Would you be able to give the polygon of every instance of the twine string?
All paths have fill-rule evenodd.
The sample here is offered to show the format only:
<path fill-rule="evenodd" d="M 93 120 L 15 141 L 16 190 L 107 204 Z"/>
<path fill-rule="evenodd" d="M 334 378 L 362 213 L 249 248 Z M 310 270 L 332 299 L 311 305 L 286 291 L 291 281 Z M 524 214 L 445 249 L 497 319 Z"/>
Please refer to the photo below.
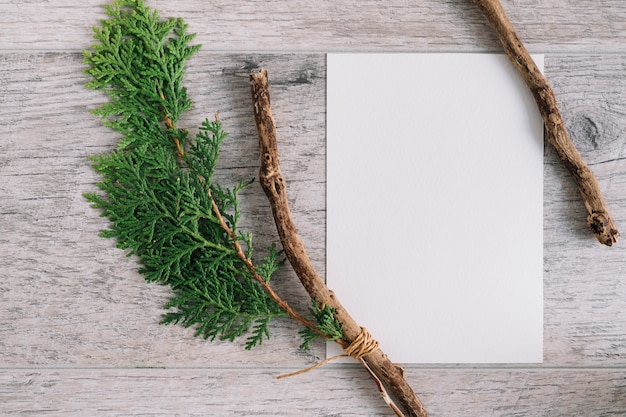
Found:
<path fill-rule="evenodd" d="M 307 368 L 290 373 L 277 376 L 276 378 L 279 379 L 295 376 L 311 371 L 339 358 L 346 357 L 352 357 L 358 360 L 362 360 L 363 357 L 379 349 L 379 342 L 375 340 L 365 327 L 360 327 L 360 334 L 353 340 L 351 344 L 344 349 L 345 353 L 333 356 L 323 360 Z"/>
<path fill-rule="evenodd" d="M 368 330 L 364 327 L 360 327 L 360 333 L 353 341 L 345 350 L 345 355 L 353 357 L 358 360 L 371 353 L 379 348 L 379 342 L 372 337 Z"/>

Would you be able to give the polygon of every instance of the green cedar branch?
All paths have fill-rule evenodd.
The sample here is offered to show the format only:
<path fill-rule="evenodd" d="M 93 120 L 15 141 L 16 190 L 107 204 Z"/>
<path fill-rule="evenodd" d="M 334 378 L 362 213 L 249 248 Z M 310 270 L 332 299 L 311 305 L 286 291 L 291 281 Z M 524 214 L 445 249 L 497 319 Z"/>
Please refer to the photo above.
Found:
<path fill-rule="evenodd" d="M 521 75 L 532 93 L 543 119 L 547 140 L 554 148 L 565 166 L 572 176 L 579 189 L 588 213 L 587 221 L 592 231 L 600 243 L 610 246 L 617 242 L 619 235 L 618 230 L 609 212 L 596 178 L 574 145 L 566 128 L 558 107 L 554 93 L 545 77 L 538 68 L 516 33 L 499 0 L 471 0 L 482 11 L 493 28 L 510 60 Z"/>
<path fill-rule="evenodd" d="M 203 122 L 192 141 L 188 131 L 177 127 L 180 115 L 192 106 L 182 82 L 186 60 L 199 49 L 199 45 L 189 45 L 194 36 L 186 33 L 187 27 L 181 19 L 160 20 L 157 12 L 147 8 L 141 0 L 118 0 L 105 7 L 109 18 L 94 29 L 95 44 L 84 54 L 85 72 L 92 77 L 87 87 L 104 91 L 110 99 L 93 112 L 103 118 L 105 124 L 121 134 L 117 150 L 94 158 L 94 169 L 103 176 L 98 186 L 104 193 L 86 194 L 87 200 L 111 220 L 111 228 L 101 235 L 117 239 L 117 246 L 139 257 L 146 280 L 171 285 L 174 294 L 165 307 L 163 323 L 181 323 L 187 327 L 195 326 L 196 334 L 211 339 L 233 340 L 247 332 L 246 349 L 255 346 L 268 336 L 268 324 L 272 318 L 290 315 L 314 332 L 326 336 L 316 325 L 298 314 L 271 289 L 270 278 L 279 265 L 277 252 L 271 248 L 268 257 L 256 265 L 251 262 L 252 239 L 250 234 L 243 234 L 237 230 L 239 211 L 237 193 L 251 182 L 241 181 L 231 189 L 212 182 L 221 143 L 226 137 L 219 120 Z"/>
<path fill-rule="evenodd" d="M 253 277 L 279 307 L 286 312 L 293 318 L 311 331 L 323 337 L 328 337 L 317 325 L 304 317 L 297 312 L 284 300 L 277 294 L 269 284 L 269 281 L 264 278 L 257 270 L 253 263 L 243 250 L 235 234 L 228 225 L 221 214 L 218 206 L 213 199 L 212 204 L 213 210 L 222 228 L 231 238 L 236 251 L 237 255 L 249 270 Z"/>
<path fill-rule="evenodd" d="M 342 324 L 343 338 L 335 340 L 345 349 L 361 334 L 361 328 L 345 309 L 335 295 L 318 275 L 299 236 L 289 208 L 285 180 L 280 169 L 275 122 L 271 110 L 267 71 L 263 70 L 250 75 L 250 80 L 255 120 L 257 128 L 261 158 L 261 164 L 259 176 L 262 187 L 269 201 L 279 236 L 286 256 L 305 289 L 313 300 L 318 304 L 319 310 L 329 306 L 335 313 L 335 317 Z M 359 359 L 374 378 L 383 397 L 397 415 L 402 415 L 387 395 L 383 385 L 387 385 L 402 404 L 411 417 L 424 417 L 428 415 L 423 405 L 406 380 L 402 368 L 394 364 L 379 348 Z"/>

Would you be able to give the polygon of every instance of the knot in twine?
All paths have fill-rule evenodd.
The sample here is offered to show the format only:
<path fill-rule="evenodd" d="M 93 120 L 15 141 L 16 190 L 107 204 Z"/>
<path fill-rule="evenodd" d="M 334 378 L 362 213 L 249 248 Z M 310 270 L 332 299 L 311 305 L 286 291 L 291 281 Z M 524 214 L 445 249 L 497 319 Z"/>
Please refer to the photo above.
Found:
<path fill-rule="evenodd" d="M 277 376 L 277 379 L 280 379 L 298 375 L 311 371 L 332 361 L 344 357 L 352 357 L 358 360 L 362 360 L 363 357 L 373 352 L 379 348 L 379 342 L 375 340 L 365 327 L 360 327 L 360 333 L 344 350 L 345 353 L 333 356 L 317 363 L 307 368 L 295 372 Z"/>

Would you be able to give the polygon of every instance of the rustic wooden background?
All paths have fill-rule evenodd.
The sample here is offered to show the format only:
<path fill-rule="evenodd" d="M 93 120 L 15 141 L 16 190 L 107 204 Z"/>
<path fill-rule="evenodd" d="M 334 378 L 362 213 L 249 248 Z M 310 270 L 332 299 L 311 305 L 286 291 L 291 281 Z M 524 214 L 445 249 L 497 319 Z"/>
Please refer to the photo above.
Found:
<path fill-rule="evenodd" d="M 32 416 L 390 416 L 368 376 L 359 366 L 331 364 L 302 376 L 276 381 L 275 375 L 309 366 L 325 356 L 324 344 L 316 343 L 310 352 L 299 352 L 298 327 L 286 319 L 272 325 L 272 339 L 248 353 L 241 343 L 209 342 L 194 338 L 191 329 L 157 325 L 169 289 L 143 282 L 133 258 L 128 258 L 109 241 L 97 236 L 108 222 L 81 197 L 98 181 L 87 156 L 111 150 L 117 138 L 89 113 L 104 97 L 85 88 L 81 52 L 91 44 L 91 27 L 104 17 L 101 0 L 0 0 L 0 353 L 0 415 Z M 257 174 L 258 156 L 246 74 L 261 65 L 269 70 L 284 172 L 296 222 L 321 275 L 325 272 L 325 53 L 332 51 L 444 52 L 499 52 L 499 46 L 478 10 L 467 0 L 212 0 L 147 1 L 165 16 L 183 16 L 204 48 L 190 62 L 186 84 L 196 105 L 180 124 L 192 127 L 218 110 L 231 138 L 225 145 L 219 177 L 228 182 Z M 433 416 L 626 416 L 626 241 L 612 248 L 599 246 L 587 228 L 584 207 L 573 183 L 551 149 L 545 150 L 544 239 L 544 364 L 535 365 L 406 365 L 408 379 Z M 574 140 L 596 174 L 618 224 L 626 231 L 626 5 L 623 0 L 502 0 L 506 10 L 532 53 L 546 53 L 546 74 L 555 89 Z M 266 202 L 257 183 L 244 194 L 245 226 L 254 232 L 259 247 L 277 241 Z M 288 268 L 276 278 L 276 288 L 302 310 L 309 302 Z M 506 246 L 508 228 L 516 226 L 514 217 L 509 224 L 488 225 Z"/>

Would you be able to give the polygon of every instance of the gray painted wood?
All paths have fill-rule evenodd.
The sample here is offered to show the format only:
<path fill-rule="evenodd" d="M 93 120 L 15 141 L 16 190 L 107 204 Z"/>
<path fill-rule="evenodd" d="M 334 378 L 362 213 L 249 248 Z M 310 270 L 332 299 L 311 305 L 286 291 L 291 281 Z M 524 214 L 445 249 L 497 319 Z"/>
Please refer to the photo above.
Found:
<path fill-rule="evenodd" d="M 223 51 L 289 51 L 404 50 L 476 50 L 498 48 L 483 18 L 469 0 L 364 0 L 360 1 L 340 0 L 273 0 L 269 1 L 193 0 L 160 1 L 150 2 L 165 16 L 184 16 L 191 29 L 208 49 Z M 534 51 L 625 51 L 626 45 L 621 41 L 626 34 L 626 4 L 620 0 L 510 0 L 502 3 L 516 24 L 520 35 Z M 34 0 L 23 1 L 1 0 L 0 5 L 1 38 L 0 48 L 13 50 L 34 49 L 54 50 L 81 49 L 89 45 L 90 29 L 104 15 L 100 0 L 56 0 L 52 3 Z"/>
<path fill-rule="evenodd" d="M 313 373 L 286 380 L 275 380 L 271 371 L 256 368 L 148 369 L 67 369 L 7 370 L 0 372 L 0 395 L 3 400 L 4 415 L 99 416 L 250 416 L 386 416 L 391 415 L 363 370 L 356 367 L 330 365 Z M 548 416 L 552 417 L 591 416 L 624 416 L 624 392 L 626 388 L 622 370 L 561 370 L 557 371 L 506 369 L 410 369 L 407 375 L 429 406 L 432 416 Z"/>
<path fill-rule="evenodd" d="M 390 415 L 364 371 L 357 366 L 332 364 L 305 375 L 277 381 L 275 375 L 310 365 L 326 354 L 320 342 L 309 352 L 299 352 L 298 327 L 286 319 L 272 324 L 272 339 L 248 353 L 243 345 L 194 339 L 192 330 L 157 324 L 169 289 L 143 282 L 135 261 L 96 234 L 108 224 L 87 204 L 81 194 L 95 190 L 96 177 L 87 156 L 111 150 L 117 138 L 88 112 L 105 98 L 84 88 L 80 50 L 90 45 L 90 27 L 102 18 L 101 1 L 0 1 L 0 113 L 2 120 L 0 147 L 0 415 L 103 416 L 172 415 L 375 416 Z M 213 1 L 186 0 L 174 2 L 154 1 L 164 15 L 183 15 L 205 48 L 190 62 L 186 83 L 196 107 L 179 122 L 192 129 L 217 110 L 231 136 L 225 145 L 218 176 L 226 182 L 257 175 L 257 144 L 247 82 L 247 71 L 260 65 L 269 69 L 273 108 L 278 123 L 281 159 L 296 222 L 318 270 L 325 273 L 325 51 L 495 51 L 495 39 L 469 0 L 407 2 L 398 0 L 357 2 Z M 612 248 L 600 247 L 587 229 L 584 207 L 573 183 L 551 149 L 546 148 L 544 170 L 544 363 L 536 365 L 444 366 L 406 365 L 407 377 L 434 416 L 610 416 L 626 414 L 626 299 L 624 242 Z M 626 98 L 625 3 L 619 0 L 575 1 L 512 0 L 503 3 L 533 52 L 547 53 L 545 71 L 556 92 L 573 139 L 596 174 L 618 225 L 626 225 Z M 254 232 L 259 249 L 277 241 L 264 195 L 257 183 L 243 194 L 244 226 Z M 303 311 L 308 299 L 287 267 L 276 279 L 276 289 Z M 497 225 L 505 245 L 507 228 L 516 226 L 513 218 L 510 225 Z"/>

